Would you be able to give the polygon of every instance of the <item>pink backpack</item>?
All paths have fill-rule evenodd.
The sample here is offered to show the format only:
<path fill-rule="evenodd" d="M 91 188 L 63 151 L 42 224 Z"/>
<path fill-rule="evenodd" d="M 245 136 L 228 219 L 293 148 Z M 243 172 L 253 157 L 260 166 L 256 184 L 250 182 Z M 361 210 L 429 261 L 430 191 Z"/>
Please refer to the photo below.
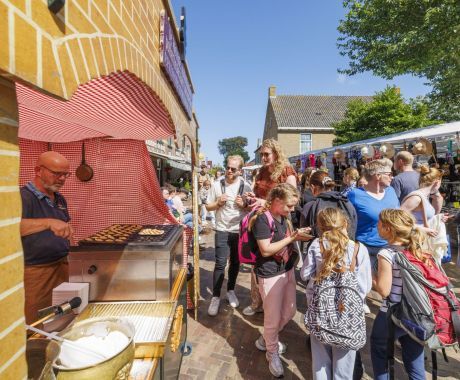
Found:
<path fill-rule="evenodd" d="M 250 242 L 250 238 L 249 223 L 250 220 L 258 210 L 257 208 L 249 213 L 241 220 L 240 225 L 239 237 L 238 244 L 238 248 L 239 262 L 254 265 L 256 261 L 256 253 L 252 251 Z M 271 238 L 273 238 L 274 232 L 274 220 L 270 212 L 268 210 L 264 212 L 268 220 L 271 231 Z"/>

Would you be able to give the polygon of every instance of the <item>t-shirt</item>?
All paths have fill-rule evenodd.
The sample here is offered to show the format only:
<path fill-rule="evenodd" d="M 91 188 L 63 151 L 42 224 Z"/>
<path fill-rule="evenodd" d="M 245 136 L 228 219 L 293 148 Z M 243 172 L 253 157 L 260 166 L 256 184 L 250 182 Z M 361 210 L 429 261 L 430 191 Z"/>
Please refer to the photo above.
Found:
<path fill-rule="evenodd" d="M 400 206 L 399 201 L 393 188 L 388 186 L 384 191 L 384 197 L 379 200 L 371 196 L 362 188 L 354 188 L 348 195 L 348 200 L 352 203 L 356 210 L 358 223 L 357 222 L 356 240 L 370 246 L 382 247 L 388 245 L 387 241 L 381 238 L 378 232 L 377 226 L 380 212 L 385 209 L 396 209 Z"/>
<path fill-rule="evenodd" d="M 418 189 L 419 187 L 419 180 L 420 176 L 419 172 L 415 171 L 410 171 L 406 172 L 402 172 L 392 179 L 391 185 L 394 189 L 398 198 L 400 203 L 402 203 L 403 199 L 410 193 Z"/>
<path fill-rule="evenodd" d="M 262 278 L 268 278 L 273 277 L 288 271 L 294 267 L 298 257 L 298 251 L 295 243 L 291 245 L 292 253 L 289 259 L 286 263 L 279 263 L 272 257 L 263 257 L 261 254 L 256 240 L 263 240 L 271 238 L 272 232 L 266 215 L 262 214 L 257 217 L 257 218 L 252 228 L 250 236 L 252 248 L 252 251 L 256 253 L 256 261 L 254 269 L 256 275 Z M 272 242 L 276 242 L 285 239 L 288 227 L 286 218 L 283 217 L 279 223 L 275 218 L 274 221 L 274 233 Z"/>
<path fill-rule="evenodd" d="M 306 291 L 307 303 L 310 304 L 313 294 L 314 279 L 321 270 L 322 269 L 324 260 L 321 252 L 319 239 L 315 239 L 308 248 L 307 253 L 304 259 L 303 265 L 300 274 L 303 281 L 308 281 Z M 364 244 L 360 244 L 359 247 L 355 269 L 358 281 L 359 293 L 363 300 L 371 289 L 372 285 L 371 266 L 367 249 Z M 350 240 L 347 247 L 347 251 L 345 254 L 345 265 L 350 266 L 353 258 L 355 246 L 355 242 Z M 327 244 L 326 240 L 323 244 Z"/>
<path fill-rule="evenodd" d="M 223 231 L 238 232 L 240 222 L 247 212 L 236 205 L 235 200 L 238 195 L 238 193 L 242 179 L 238 177 L 231 185 L 225 181 L 225 193 L 229 197 L 224 206 L 220 207 L 216 210 L 216 231 Z M 215 181 L 212 185 L 209 192 L 207 203 L 214 203 L 222 194 L 222 186 L 220 181 Z M 251 186 L 245 182 L 244 183 L 243 194 L 247 192 L 251 192 Z"/>
<path fill-rule="evenodd" d="M 25 265 L 35 265 L 51 263 L 59 260 L 68 255 L 70 245 L 69 240 L 63 238 L 56 235 L 49 229 L 22 237 L 22 241 L 25 261 Z M 20 192 L 22 200 L 22 218 L 28 219 L 43 218 L 58 219 L 68 223 L 70 220 L 65 199 L 60 193 L 55 193 L 55 198 L 54 202 L 47 196 L 39 191 L 32 183 L 28 183 L 27 185 L 21 188 Z"/>
<path fill-rule="evenodd" d="M 283 170 L 280 176 L 277 181 L 273 181 L 270 176 L 272 176 L 267 167 L 262 167 L 259 171 L 258 175 L 257 175 L 255 180 L 254 191 L 255 195 L 259 198 L 266 199 L 270 190 L 276 186 L 277 184 L 286 182 L 287 178 L 291 175 L 295 176 L 297 181 L 297 176 L 295 171 L 292 166 L 288 165 Z"/>
<path fill-rule="evenodd" d="M 401 301 L 402 289 L 403 285 L 399 267 L 395 262 L 395 258 L 396 252 L 394 249 L 389 249 L 385 248 L 380 250 L 378 254 L 392 265 L 392 282 L 390 294 L 387 298 L 383 300 L 380 310 L 386 312 L 388 308 L 388 299 L 392 303 L 398 303 Z"/>

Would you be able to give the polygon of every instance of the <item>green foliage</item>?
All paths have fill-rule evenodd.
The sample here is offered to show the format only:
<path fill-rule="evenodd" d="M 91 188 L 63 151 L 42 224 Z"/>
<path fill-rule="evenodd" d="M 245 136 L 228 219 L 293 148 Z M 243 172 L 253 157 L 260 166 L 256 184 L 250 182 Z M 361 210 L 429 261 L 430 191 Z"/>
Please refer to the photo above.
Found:
<path fill-rule="evenodd" d="M 350 75 L 370 70 L 376 75 L 389 79 L 402 74 L 409 74 L 426 78 L 433 89 L 429 96 L 434 114 L 448 121 L 460 119 L 460 0 L 439 0 L 435 1 L 421 0 L 344 0 L 343 4 L 348 12 L 337 28 L 341 34 L 338 44 L 341 54 L 349 58 L 349 68 L 338 71 Z"/>
<path fill-rule="evenodd" d="M 376 93 L 372 102 L 367 103 L 359 99 L 352 101 L 348 104 L 344 119 L 332 125 L 335 129 L 335 134 L 334 145 L 338 145 L 342 144 L 391 134 L 435 124 L 440 122 L 429 119 L 429 108 L 426 102 L 422 98 L 414 99 L 407 103 L 405 103 L 403 98 L 395 87 L 388 87 L 384 90 Z"/>
<path fill-rule="evenodd" d="M 227 157 L 230 155 L 241 155 L 246 163 L 249 159 L 249 155 L 245 148 L 248 144 L 248 141 L 246 137 L 238 136 L 236 137 L 226 138 L 219 140 L 218 145 L 219 152 L 224 156 L 224 163 L 226 163 Z"/>

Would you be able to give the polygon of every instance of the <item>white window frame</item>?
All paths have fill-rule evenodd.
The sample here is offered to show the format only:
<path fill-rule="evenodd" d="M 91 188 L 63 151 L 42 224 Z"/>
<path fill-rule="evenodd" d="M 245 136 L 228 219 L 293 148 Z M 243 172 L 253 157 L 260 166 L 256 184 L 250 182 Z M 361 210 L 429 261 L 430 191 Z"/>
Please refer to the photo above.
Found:
<path fill-rule="evenodd" d="M 308 152 L 312 150 L 313 137 L 312 133 L 302 133 L 300 134 L 299 145 L 299 154 L 302 154 Z"/>

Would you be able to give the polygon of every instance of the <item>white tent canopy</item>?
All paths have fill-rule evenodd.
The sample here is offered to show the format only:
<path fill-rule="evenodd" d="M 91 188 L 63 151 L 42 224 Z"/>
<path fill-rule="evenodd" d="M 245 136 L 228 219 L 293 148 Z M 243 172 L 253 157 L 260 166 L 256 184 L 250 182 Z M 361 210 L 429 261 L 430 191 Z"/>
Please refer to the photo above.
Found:
<path fill-rule="evenodd" d="M 410 143 L 422 137 L 433 139 L 437 141 L 449 140 L 454 135 L 460 132 L 460 121 L 455 122 L 447 123 L 428 127 L 415 129 L 407 131 L 369 139 L 326 148 L 307 152 L 303 154 L 289 158 L 290 162 L 295 162 L 296 160 L 311 154 L 319 154 L 323 152 L 329 153 L 337 149 L 347 150 L 358 146 L 382 144 L 382 143 L 386 142 L 394 144 L 402 144 L 405 142 Z"/>

